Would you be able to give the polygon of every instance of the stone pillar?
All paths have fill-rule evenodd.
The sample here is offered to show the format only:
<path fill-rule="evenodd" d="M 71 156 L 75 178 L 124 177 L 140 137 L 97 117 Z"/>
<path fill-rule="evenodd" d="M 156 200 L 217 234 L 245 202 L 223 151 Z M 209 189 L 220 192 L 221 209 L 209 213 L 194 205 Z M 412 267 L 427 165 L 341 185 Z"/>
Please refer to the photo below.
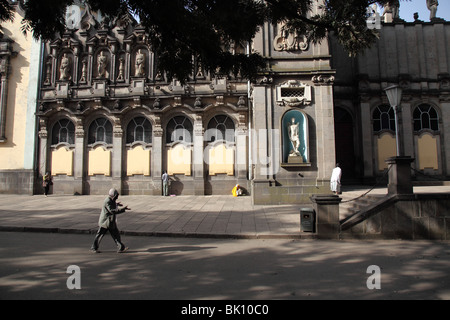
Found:
<path fill-rule="evenodd" d="M 47 166 L 48 160 L 48 139 L 47 122 L 47 118 L 43 117 L 39 117 L 39 130 L 38 134 L 39 138 L 39 164 L 38 171 L 39 177 L 43 177 L 48 170 Z M 37 180 L 40 182 L 43 180 Z"/>
<path fill-rule="evenodd" d="M 204 159 L 203 155 L 204 149 L 204 131 L 203 126 L 202 117 L 200 113 L 195 115 L 193 138 L 193 157 L 194 195 L 205 195 Z"/>
<path fill-rule="evenodd" d="M 450 97 L 447 97 L 447 99 L 443 99 L 446 97 L 443 94 L 440 100 L 439 100 L 441 108 L 442 114 L 442 125 L 440 122 L 440 128 L 444 132 L 450 132 Z M 444 144 L 443 153 L 444 153 L 443 162 L 442 170 L 443 174 L 450 175 L 450 147 L 446 147 L 450 145 L 450 141 L 447 137 L 443 139 L 441 137 L 441 144 Z"/>
<path fill-rule="evenodd" d="M 326 81 L 321 78 L 313 78 L 314 85 L 315 107 L 315 116 L 317 145 L 317 169 L 318 167 L 317 177 L 318 181 L 322 181 L 328 187 L 331 173 L 336 164 L 335 153 L 335 142 L 333 94 L 332 82 L 334 78 L 329 76 Z"/>
<path fill-rule="evenodd" d="M 371 116 L 370 103 L 365 96 L 360 99 L 362 100 L 360 105 L 362 118 L 361 118 L 362 126 L 361 124 L 362 136 L 362 153 L 364 168 L 364 178 L 368 178 L 373 176 L 374 169 L 373 166 L 373 159 L 375 155 L 373 151 L 372 138 L 372 131 Z"/>
<path fill-rule="evenodd" d="M 413 194 L 413 188 L 411 178 L 411 164 L 415 159 L 408 156 L 399 156 L 386 159 L 386 163 L 388 164 L 389 171 L 388 175 L 389 179 L 388 186 L 388 194 Z"/>
<path fill-rule="evenodd" d="M 313 207 L 315 211 L 316 215 L 316 231 L 318 238 L 327 239 L 338 239 L 340 233 L 339 210 L 339 204 L 341 201 L 343 199 L 336 195 L 330 195 L 316 194 L 310 198 L 313 203 Z"/>
<path fill-rule="evenodd" d="M 120 194 L 122 191 L 122 175 L 123 169 L 122 171 L 123 155 L 123 132 L 120 121 L 120 118 L 114 116 L 113 137 L 113 146 L 111 166 L 111 172 L 113 185 Z"/>
<path fill-rule="evenodd" d="M 151 174 L 154 188 L 153 195 L 162 195 L 162 180 L 161 180 L 163 165 L 163 130 L 161 126 L 161 119 L 158 115 L 155 119 L 156 123 L 153 132 L 152 146 L 151 157 L 152 157 L 151 164 Z"/>
<path fill-rule="evenodd" d="M 414 139 L 413 118 L 411 108 L 411 104 L 408 102 L 402 102 L 401 113 L 401 127 L 399 124 L 399 128 L 403 131 L 401 131 L 402 140 L 402 144 L 401 144 L 404 154 L 415 154 L 414 147 Z M 406 96 L 404 94 L 404 99 Z"/>
<path fill-rule="evenodd" d="M 235 167 L 237 172 L 236 173 L 238 180 L 245 180 L 247 177 L 247 156 L 248 150 L 247 133 L 247 129 L 242 127 L 238 127 L 236 131 L 236 160 L 237 162 Z"/>
<path fill-rule="evenodd" d="M 83 194 L 84 167 L 85 155 L 86 151 L 85 146 L 85 138 L 84 123 L 83 118 L 78 117 L 76 120 L 75 135 L 75 141 L 74 164 L 74 194 L 79 194 L 79 195 Z"/>

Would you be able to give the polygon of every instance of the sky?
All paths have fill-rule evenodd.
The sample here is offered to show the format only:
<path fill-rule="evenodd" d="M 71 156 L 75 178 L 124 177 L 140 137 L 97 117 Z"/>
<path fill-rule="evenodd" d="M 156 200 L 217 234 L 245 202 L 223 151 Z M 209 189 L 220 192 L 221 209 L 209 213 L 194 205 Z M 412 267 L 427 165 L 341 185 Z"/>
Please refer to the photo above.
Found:
<path fill-rule="evenodd" d="M 429 21 L 430 12 L 427 8 L 426 4 L 426 0 L 414 0 L 410 1 L 402 0 L 400 2 L 400 8 L 399 10 L 400 18 L 405 20 L 406 22 L 410 22 L 414 21 L 413 14 L 418 11 L 419 14 L 419 19 L 425 22 Z M 436 16 L 445 19 L 446 21 L 450 21 L 450 0 L 438 0 L 439 3 Z"/>

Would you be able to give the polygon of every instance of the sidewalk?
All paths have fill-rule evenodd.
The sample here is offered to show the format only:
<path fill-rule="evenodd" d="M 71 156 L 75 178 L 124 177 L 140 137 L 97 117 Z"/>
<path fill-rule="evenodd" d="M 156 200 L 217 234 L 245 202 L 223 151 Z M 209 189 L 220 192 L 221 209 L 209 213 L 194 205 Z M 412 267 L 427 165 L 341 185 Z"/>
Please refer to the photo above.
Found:
<path fill-rule="evenodd" d="M 152 196 L 120 196 L 119 201 L 133 209 L 118 216 L 118 227 L 124 235 L 203 237 L 230 238 L 285 238 L 289 239 L 314 238 L 314 234 L 300 231 L 300 207 L 311 207 L 311 204 L 281 205 L 252 205 L 251 197 L 246 196 L 236 198 L 229 195 L 218 195 L 214 196 L 176 196 L 172 197 Z M 102 204 L 106 196 L 93 195 L 85 196 L 53 195 L 46 197 L 42 195 L 10 195 L 0 194 L 0 231 L 20 231 L 78 233 L 96 233 L 97 223 Z M 369 188 L 356 186 L 347 188 L 341 196 L 345 200 L 351 199 L 365 193 Z M 450 186 L 441 186 L 437 187 L 414 187 L 414 193 L 450 192 Z M 369 194 L 386 194 L 386 188 L 377 188 Z"/>
<path fill-rule="evenodd" d="M 119 196 L 119 202 L 129 206 L 132 210 L 118 216 L 118 228 L 124 235 L 210 237 L 263 238 L 301 238 L 299 209 L 308 205 L 293 205 L 253 206 L 249 196 L 235 198 L 230 195 L 218 195 L 216 196 L 174 196 L 170 197 L 154 196 Z M 75 233 L 95 233 L 98 228 L 97 223 L 99 215 L 105 196 L 93 195 L 85 196 L 51 195 L 47 197 L 40 195 L 0 195 L 1 206 L 0 213 L 0 231 L 23 231 L 46 232 Z M 310 233 L 303 236 L 311 237 Z"/>

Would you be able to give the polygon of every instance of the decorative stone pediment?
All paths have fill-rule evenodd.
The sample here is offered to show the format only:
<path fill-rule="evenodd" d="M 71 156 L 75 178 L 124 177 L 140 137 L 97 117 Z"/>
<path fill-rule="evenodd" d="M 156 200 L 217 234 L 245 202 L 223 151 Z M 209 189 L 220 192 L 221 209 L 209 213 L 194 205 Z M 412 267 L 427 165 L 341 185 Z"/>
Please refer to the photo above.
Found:
<path fill-rule="evenodd" d="M 309 105 L 311 102 L 311 86 L 309 86 L 296 80 L 289 80 L 276 87 L 276 91 L 277 103 L 280 106 L 286 106 L 295 107 L 303 105 Z"/>

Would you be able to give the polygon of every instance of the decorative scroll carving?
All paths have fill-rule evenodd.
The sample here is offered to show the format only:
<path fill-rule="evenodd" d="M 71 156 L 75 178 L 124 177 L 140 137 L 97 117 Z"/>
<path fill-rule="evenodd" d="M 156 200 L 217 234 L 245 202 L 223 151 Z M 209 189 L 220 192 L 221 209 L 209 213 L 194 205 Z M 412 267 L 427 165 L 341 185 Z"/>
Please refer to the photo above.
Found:
<path fill-rule="evenodd" d="M 277 51 L 307 51 L 309 46 L 307 38 L 303 35 L 300 35 L 296 33 L 290 33 L 283 24 L 279 28 L 279 33 L 275 38 L 273 42 L 274 49 Z"/>

